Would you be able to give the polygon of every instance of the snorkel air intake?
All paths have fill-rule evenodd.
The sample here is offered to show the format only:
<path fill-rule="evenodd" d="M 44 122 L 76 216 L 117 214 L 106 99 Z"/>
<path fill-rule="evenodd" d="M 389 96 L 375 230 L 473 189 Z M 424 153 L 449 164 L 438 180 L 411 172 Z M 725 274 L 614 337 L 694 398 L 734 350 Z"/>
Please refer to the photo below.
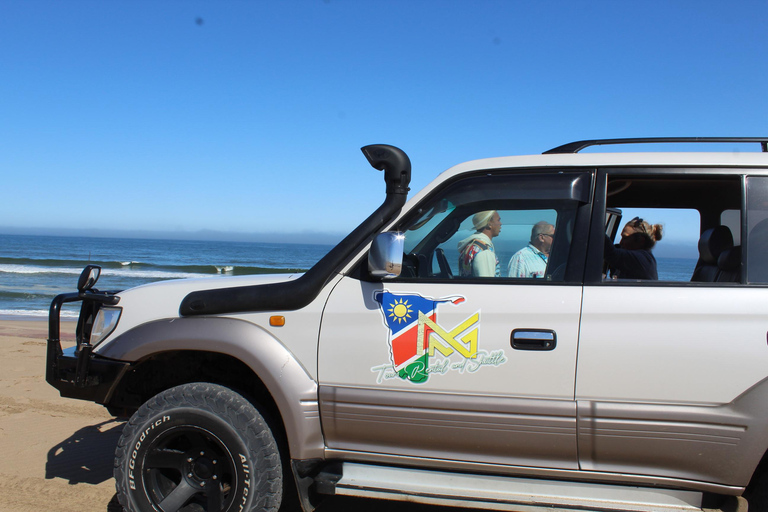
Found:
<path fill-rule="evenodd" d="M 314 300 L 331 277 L 355 250 L 377 233 L 398 214 L 406 201 L 411 174 L 411 164 L 407 155 L 397 147 L 386 145 L 370 145 L 360 148 L 371 166 L 378 170 L 383 170 L 386 184 L 386 198 L 380 207 L 301 277 L 287 282 L 191 292 L 183 300 L 179 309 L 182 316 L 208 315 L 242 312 L 273 311 L 283 311 L 300 309 Z"/>

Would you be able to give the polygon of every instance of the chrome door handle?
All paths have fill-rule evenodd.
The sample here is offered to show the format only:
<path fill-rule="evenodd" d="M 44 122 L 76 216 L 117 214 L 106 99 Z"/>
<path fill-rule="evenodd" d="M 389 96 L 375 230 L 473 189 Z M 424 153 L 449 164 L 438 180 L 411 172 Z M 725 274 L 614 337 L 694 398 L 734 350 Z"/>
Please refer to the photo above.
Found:
<path fill-rule="evenodd" d="M 514 329 L 511 335 L 511 345 L 513 349 L 520 350 L 527 350 L 546 351 L 553 350 L 556 346 L 556 334 L 553 330 L 535 329 Z"/>

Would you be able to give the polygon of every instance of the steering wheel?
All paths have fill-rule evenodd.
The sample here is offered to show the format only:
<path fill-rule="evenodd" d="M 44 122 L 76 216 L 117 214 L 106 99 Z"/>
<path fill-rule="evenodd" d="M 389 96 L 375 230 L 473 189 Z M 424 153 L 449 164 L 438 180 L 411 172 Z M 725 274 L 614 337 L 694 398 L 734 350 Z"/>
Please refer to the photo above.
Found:
<path fill-rule="evenodd" d="M 442 248 L 437 248 L 435 251 L 437 262 L 441 272 L 441 276 L 446 277 L 450 279 L 454 277 L 453 276 L 452 271 L 449 264 L 444 252 Z"/>

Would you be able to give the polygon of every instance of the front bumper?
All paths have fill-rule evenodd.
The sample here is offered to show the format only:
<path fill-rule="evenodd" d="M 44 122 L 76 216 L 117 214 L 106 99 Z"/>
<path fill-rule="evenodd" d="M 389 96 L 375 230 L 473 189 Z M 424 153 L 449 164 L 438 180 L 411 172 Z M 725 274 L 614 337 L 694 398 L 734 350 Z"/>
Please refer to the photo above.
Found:
<path fill-rule="evenodd" d="M 97 311 L 103 305 L 115 305 L 120 299 L 111 292 L 88 291 L 57 295 L 52 302 L 49 314 L 49 333 L 47 344 L 46 381 L 60 392 L 60 396 L 91 401 L 102 404 L 107 404 L 117 383 L 130 366 L 130 363 L 106 359 L 93 354 L 93 347 L 89 342 L 91 328 Z M 76 332 L 76 346 L 63 350 L 60 339 L 60 316 L 61 306 L 65 303 L 82 301 Z"/>

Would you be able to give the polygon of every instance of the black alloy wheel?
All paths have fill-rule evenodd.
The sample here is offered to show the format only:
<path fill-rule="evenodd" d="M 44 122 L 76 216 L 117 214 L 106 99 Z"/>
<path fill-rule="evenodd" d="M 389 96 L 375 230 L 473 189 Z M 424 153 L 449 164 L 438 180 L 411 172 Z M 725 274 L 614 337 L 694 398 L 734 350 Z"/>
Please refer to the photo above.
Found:
<path fill-rule="evenodd" d="M 115 476 L 119 502 L 129 512 L 183 512 L 278 511 L 282 494 L 282 466 L 275 438 L 263 417 L 252 404 L 230 389 L 208 383 L 193 383 L 172 388 L 154 397 L 141 407 L 126 425 L 116 452 Z"/>

